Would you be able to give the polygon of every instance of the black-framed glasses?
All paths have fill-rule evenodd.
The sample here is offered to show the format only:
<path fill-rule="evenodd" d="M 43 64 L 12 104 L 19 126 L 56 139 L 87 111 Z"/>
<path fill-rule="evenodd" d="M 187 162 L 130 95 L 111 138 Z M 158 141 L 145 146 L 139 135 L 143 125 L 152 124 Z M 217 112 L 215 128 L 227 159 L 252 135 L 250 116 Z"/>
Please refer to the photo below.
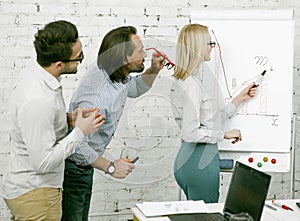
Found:
<path fill-rule="evenodd" d="M 206 44 L 209 45 L 213 48 L 216 46 L 216 42 L 212 41 L 211 41 L 208 43 Z"/>
<path fill-rule="evenodd" d="M 82 51 L 77 58 L 68 60 L 59 60 L 66 63 L 71 62 L 78 62 L 78 60 L 81 64 L 83 59 L 84 59 L 84 55 Z"/>

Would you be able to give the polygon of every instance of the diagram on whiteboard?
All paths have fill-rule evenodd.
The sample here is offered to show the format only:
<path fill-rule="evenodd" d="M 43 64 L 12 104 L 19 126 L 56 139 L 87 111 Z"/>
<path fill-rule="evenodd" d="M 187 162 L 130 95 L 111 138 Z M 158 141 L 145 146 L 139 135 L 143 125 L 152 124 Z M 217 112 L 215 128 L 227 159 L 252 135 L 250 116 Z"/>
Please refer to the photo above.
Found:
<path fill-rule="evenodd" d="M 242 141 L 232 145 L 229 140 L 224 140 L 219 146 L 219 150 L 270 152 L 289 152 L 290 148 L 291 132 L 293 72 L 293 32 L 292 23 L 287 20 L 282 21 L 264 20 L 213 20 L 197 20 L 197 23 L 208 26 L 212 31 L 212 41 L 218 42 L 211 54 L 211 61 L 207 62 L 208 67 L 217 80 L 222 91 L 225 103 L 231 102 L 234 97 L 238 95 L 240 91 L 254 82 L 258 85 L 257 93 L 255 97 L 248 102 L 240 106 L 235 117 L 227 121 L 225 130 L 235 129 L 240 129 L 242 134 Z"/>
<path fill-rule="evenodd" d="M 239 109 L 238 115 L 248 115 L 270 117 L 276 118 L 276 117 L 280 116 L 274 112 L 271 113 L 268 109 L 268 81 L 269 75 L 272 75 L 273 67 L 269 68 L 264 67 L 262 73 L 250 79 L 247 79 L 239 85 L 236 84 L 237 80 L 236 78 L 232 79 L 231 96 L 225 97 L 225 102 L 226 104 L 232 101 L 234 97 L 236 97 L 242 90 L 250 85 L 254 82 L 255 82 L 255 87 L 259 87 L 258 92 L 259 90 L 258 95 L 256 98 L 257 105 L 253 106 L 256 108 L 253 110 L 249 110 L 249 103 L 242 104 L 240 110 Z M 266 60 L 267 60 L 265 56 L 264 58 Z M 219 73 L 216 75 L 220 75 Z"/>

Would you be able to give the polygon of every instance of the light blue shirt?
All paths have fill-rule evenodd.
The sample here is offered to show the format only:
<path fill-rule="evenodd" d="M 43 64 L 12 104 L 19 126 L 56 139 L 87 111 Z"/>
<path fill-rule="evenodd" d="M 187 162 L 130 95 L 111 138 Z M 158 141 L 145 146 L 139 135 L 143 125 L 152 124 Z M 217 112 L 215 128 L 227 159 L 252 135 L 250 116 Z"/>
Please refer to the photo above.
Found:
<path fill-rule="evenodd" d="M 83 108 L 91 108 L 96 107 L 100 109 L 100 114 L 105 114 L 105 123 L 100 127 L 98 131 L 85 137 L 84 141 L 69 158 L 71 160 L 75 162 L 79 165 L 89 165 L 98 159 L 99 156 L 103 155 L 105 149 L 110 142 L 117 128 L 120 119 L 122 115 L 127 97 L 134 98 L 140 96 L 150 89 L 150 86 L 145 83 L 140 75 L 134 76 L 128 76 L 125 83 L 112 82 L 104 70 L 95 65 L 82 77 L 77 88 L 74 93 L 70 103 L 69 111 L 71 112 L 79 106 Z"/>

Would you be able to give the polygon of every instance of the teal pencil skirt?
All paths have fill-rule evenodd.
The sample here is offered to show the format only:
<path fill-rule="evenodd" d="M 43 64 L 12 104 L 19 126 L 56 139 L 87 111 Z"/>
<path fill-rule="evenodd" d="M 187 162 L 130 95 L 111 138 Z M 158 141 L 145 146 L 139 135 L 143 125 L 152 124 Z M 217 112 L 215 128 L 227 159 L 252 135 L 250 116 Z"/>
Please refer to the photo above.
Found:
<path fill-rule="evenodd" d="M 174 164 L 174 175 L 176 180 L 178 184 L 184 192 L 188 200 L 204 200 L 205 203 L 217 203 L 219 196 L 220 169 L 219 164 L 219 153 L 217 144 L 194 143 L 190 143 L 182 141 L 181 147 L 176 157 Z"/>

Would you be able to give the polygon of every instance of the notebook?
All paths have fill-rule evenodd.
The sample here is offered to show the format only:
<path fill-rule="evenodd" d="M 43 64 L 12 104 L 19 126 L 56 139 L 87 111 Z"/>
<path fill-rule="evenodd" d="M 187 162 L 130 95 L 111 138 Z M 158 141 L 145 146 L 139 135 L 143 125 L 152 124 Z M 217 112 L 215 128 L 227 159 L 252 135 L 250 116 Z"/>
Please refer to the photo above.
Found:
<path fill-rule="evenodd" d="M 267 195 L 271 179 L 271 176 L 263 172 L 257 170 L 242 163 L 237 161 L 234 170 L 226 197 L 226 198 L 223 210 L 224 214 L 238 214 L 243 212 L 247 213 L 251 215 L 254 221 L 259 221 L 261 217 L 264 205 Z M 218 221 L 227 220 L 221 213 L 205 213 L 201 214 L 190 214 L 169 216 L 170 220 L 175 221 L 197 221 L 214 220 Z"/>

